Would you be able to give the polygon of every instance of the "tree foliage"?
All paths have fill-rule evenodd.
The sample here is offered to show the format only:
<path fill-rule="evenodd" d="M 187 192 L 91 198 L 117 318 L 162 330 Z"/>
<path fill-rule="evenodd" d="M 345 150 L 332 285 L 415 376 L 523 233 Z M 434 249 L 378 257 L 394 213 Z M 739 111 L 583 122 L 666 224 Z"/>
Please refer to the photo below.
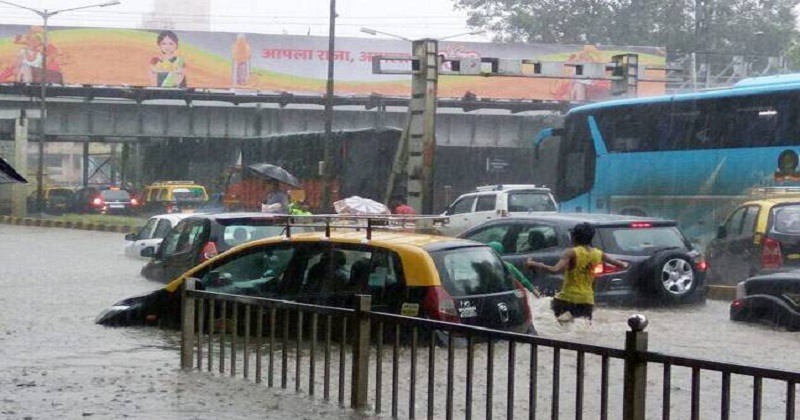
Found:
<path fill-rule="evenodd" d="M 794 11 L 800 0 L 454 0 L 455 6 L 468 12 L 468 24 L 473 27 L 486 29 L 494 33 L 497 41 L 516 42 L 658 46 L 673 52 L 706 52 L 747 55 L 779 55 L 789 50 L 796 32 L 796 17 Z"/>

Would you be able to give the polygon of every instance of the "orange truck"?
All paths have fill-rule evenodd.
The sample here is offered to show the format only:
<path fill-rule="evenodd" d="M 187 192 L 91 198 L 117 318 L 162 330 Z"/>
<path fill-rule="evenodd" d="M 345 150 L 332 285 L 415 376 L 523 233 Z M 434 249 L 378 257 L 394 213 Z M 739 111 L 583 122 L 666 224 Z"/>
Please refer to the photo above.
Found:
<path fill-rule="evenodd" d="M 270 187 L 270 181 L 263 178 L 243 174 L 241 164 L 228 168 L 224 193 L 222 199 L 224 208 L 228 211 L 261 211 L 261 206 L 262 202 L 265 198 Z M 291 201 L 298 202 L 305 200 L 305 191 L 302 189 L 293 189 L 288 192 Z"/>

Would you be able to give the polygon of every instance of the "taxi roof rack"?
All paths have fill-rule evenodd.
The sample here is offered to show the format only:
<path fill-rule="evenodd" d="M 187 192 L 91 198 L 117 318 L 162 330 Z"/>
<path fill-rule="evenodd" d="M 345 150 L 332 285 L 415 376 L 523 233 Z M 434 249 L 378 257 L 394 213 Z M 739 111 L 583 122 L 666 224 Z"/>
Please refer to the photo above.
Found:
<path fill-rule="evenodd" d="M 788 186 L 769 186 L 765 187 L 754 187 L 749 190 L 751 195 L 772 195 L 770 194 L 779 195 L 800 195 L 800 187 Z"/>
<path fill-rule="evenodd" d="M 151 184 L 151 186 L 165 185 L 169 185 L 190 184 L 195 184 L 195 182 L 190 180 L 168 180 L 164 181 L 156 181 Z"/>
<path fill-rule="evenodd" d="M 332 230 L 338 230 L 349 229 L 358 231 L 365 230 L 367 240 L 371 240 L 373 230 L 388 231 L 396 231 L 413 229 L 416 233 L 434 233 L 435 226 L 443 226 L 449 223 L 449 216 L 433 215 L 353 215 L 331 214 L 322 214 L 318 215 L 286 215 L 286 237 L 291 237 L 291 227 L 307 227 L 324 228 L 325 236 L 329 238 Z"/>
<path fill-rule="evenodd" d="M 531 184 L 494 184 L 490 185 L 476 186 L 475 189 L 476 192 L 499 191 L 502 191 L 514 189 L 534 189 L 549 190 L 549 188 L 543 185 Z"/>

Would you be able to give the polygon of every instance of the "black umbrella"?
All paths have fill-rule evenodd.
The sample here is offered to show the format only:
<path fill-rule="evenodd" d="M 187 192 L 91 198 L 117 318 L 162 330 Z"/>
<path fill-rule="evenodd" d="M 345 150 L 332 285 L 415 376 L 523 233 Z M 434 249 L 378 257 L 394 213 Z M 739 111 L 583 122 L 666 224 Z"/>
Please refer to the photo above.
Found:
<path fill-rule="evenodd" d="M 28 181 L 21 175 L 8 163 L 0 156 L 0 184 L 7 183 L 15 183 L 13 182 L 27 183 Z"/>
<path fill-rule="evenodd" d="M 277 181 L 300 189 L 301 185 L 298 179 L 293 175 L 281 167 L 276 165 L 265 163 L 257 163 L 246 166 L 246 171 L 253 175 L 268 179 Z"/>

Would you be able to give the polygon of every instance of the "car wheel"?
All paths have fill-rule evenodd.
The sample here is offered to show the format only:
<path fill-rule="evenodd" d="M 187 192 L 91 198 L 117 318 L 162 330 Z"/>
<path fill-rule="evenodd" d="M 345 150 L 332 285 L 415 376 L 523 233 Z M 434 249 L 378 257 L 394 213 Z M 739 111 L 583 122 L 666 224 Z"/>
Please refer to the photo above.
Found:
<path fill-rule="evenodd" d="M 690 257 L 683 252 L 673 251 L 666 251 L 655 254 L 649 261 L 650 287 L 657 300 L 664 303 L 684 303 L 692 301 L 698 286 L 698 275 Z"/>

